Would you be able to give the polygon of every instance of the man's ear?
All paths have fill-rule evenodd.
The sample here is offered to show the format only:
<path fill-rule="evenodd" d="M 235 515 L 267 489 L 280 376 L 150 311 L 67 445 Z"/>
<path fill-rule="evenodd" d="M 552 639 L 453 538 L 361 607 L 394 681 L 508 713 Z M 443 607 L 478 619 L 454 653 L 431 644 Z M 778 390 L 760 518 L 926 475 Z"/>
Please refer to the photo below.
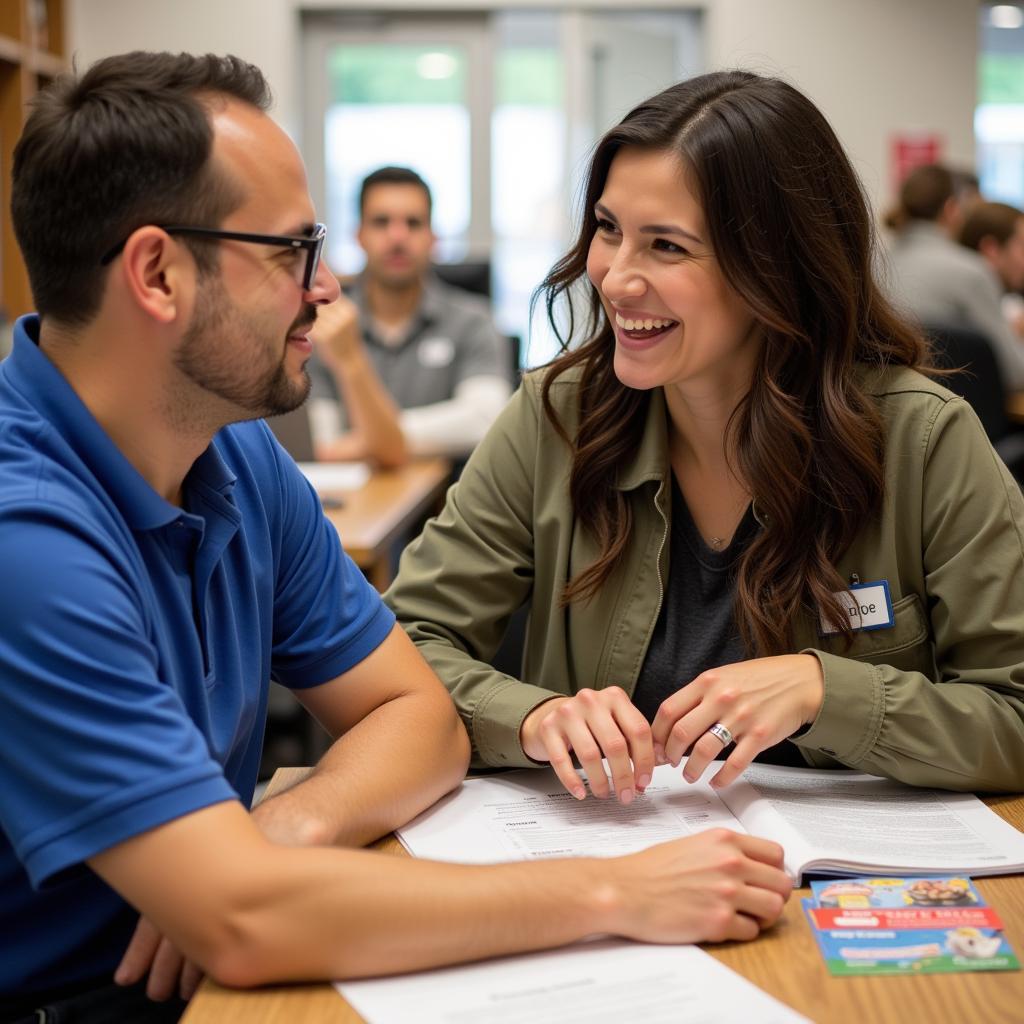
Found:
<path fill-rule="evenodd" d="M 950 196 L 944 203 L 937 218 L 937 223 L 949 234 L 953 233 L 961 218 L 961 212 L 960 205 L 954 196 Z"/>
<path fill-rule="evenodd" d="M 148 225 L 136 230 L 126 242 L 118 269 L 124 284 L 140 310 L 161 324 L 170 324 L 190 305 L 195 279 L 195 263 L 188 249 L 157 226 Z"/>
<path fill-rule="evenodd" d="M 995 263 L 1000 258 L 1002 248 L 997 239 L 991 235 L 986 235 L 979 240 L 978 245 L 978 252 L 990 262 Z"/>

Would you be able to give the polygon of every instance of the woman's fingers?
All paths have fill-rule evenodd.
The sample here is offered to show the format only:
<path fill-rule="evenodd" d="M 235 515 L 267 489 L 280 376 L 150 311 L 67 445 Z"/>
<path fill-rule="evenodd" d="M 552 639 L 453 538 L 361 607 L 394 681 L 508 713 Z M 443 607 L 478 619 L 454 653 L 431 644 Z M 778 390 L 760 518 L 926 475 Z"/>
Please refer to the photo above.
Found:
<path fill-rule="evenodd" d="M 541 727 L 541 736 L 547 751 L 549 761 L 557 776 L 564 787 L 575 799 L 580 800 L 584 799 L 586 795 L 586 790 L 574 766 L 568 745 L 562 734 L 553 729 L 547 732 Z"/>
<path fill-rule="evenodd" d="M 582 785 L 572 766 L 569 754 L 571 750 L 587 775 L 591 791 L 599 798 L 615 797 L 627 804 L 650 783 L 655 762 L 649 725 L 621 688 L 612 687 L 601 691 L 585 689 L 570 699 L 559 702 L 543 720 L 536 732 L 549 760 L 566 789 L 579 799 Z M 611 780 L 603 764 L 606 759 Z"/>

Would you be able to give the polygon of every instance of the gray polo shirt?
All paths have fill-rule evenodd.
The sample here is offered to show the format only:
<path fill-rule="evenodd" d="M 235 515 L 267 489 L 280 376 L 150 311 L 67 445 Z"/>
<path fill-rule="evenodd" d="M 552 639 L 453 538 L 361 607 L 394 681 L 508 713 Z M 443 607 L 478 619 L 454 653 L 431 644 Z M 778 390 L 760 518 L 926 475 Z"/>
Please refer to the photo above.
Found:
<path fill-rule="evenodd" d="M 358 279 L 347 291 L 359 310 L 362 333 L 367 350 L 382 381 L 401 409 L 416 408 L 452 399 L 457 385 L 468 378 L 479 376 L 499 376 L 509 380 L 511 370 L 508 340 L 495 329 L 486 300 L 445 284 L 432 275 L 427 280 L 420 306 L 412 318 L 406 337 L 397 345 L 386 345 L 375 334 L 367 305 L 362 279 Z M 330 399 L 341 405 L 341 400 L 332 374 L 314 354 L 307 365 L 312 382 L 311 398 Z"/>
<path fill-rule="evenodd" d="M 1004 386 L 1014 390 L 1024 387 L 1024 344 L 1017 339 L 1001 311 L 1001 287 L 994 273 L 979 254 L 950 240 L 937 225 L 929 222 L 912 222 L 897 236 L 888 253 L 892 298 L 897 306 L 927 327 L 967 328 L 983 334 L 991 345 L 1002 372 Z"/>

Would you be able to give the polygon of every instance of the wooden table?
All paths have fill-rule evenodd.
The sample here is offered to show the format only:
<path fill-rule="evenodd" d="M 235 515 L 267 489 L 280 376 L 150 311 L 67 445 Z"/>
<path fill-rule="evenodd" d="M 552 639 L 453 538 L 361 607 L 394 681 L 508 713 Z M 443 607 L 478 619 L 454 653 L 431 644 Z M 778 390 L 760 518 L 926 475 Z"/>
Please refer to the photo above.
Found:
<path fill-rule="evenodd" d="M 325 513 L 337 530 L 346 551 L 378 590 L 383 591 L 391 581 L 391 547 L 403 534 L 438 506 L 451 474 L 451 464 L 444 459 L 430 458 L 410 462 L 396 469 L 374 471 L 365 484 L 355 490 L 321 494 L 325 500 Z M 329 500 L 334 497 L 341 498 L 341 508 L 331 508 Z"/>
<path fill-rule="evenodd" d="M 704 946 L 710 954 L 786 1004 L 820 1024 L 907 1024 L 959 1024 L 976 1021 L 986 1024 L 1019 1024 L 1024 1018 L 1024 972 L 931 975 L 924 977 L 830 977 L 801 909 L 800 898 L 810 894 L 808 889 L 795 890 L 779 923 L 754 942 Z M 246 992 L 226 990 L 206 980 L 183 1017 L 182 1024 L 359 1024 L 363 1019 L 327 984 L 270 987 Z M 1000 913 L 1006 926 L 1006 936 L 1018 957 L 1024 957 L 1024 875 L 976 880 L 982 897 Z M 1024 832 L 1024 800 L 1023 796 L 985 798 L 987 805 Z M 272 795 L 301 781 L 311 769 L 290 768 L 277 771 L 266 795 Z M 408 855 L 393 836 L 373 845 L 388 854 Z"/>

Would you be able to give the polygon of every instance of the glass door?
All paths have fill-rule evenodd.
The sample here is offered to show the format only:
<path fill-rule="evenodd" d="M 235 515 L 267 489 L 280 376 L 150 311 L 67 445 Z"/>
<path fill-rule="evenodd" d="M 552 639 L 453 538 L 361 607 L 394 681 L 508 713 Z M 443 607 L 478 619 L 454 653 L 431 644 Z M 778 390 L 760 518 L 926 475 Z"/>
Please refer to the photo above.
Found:
<path fill-rule="evenodd" d="M 435 257 L 440 263 L 487 256 L 490 246 L 487 134 L 491 89 L 486 63 L 487 34 L 485 18 L 401 18 L 383 20 L 374 28 L 363 19 L 332 19 L 329 28 L 306 34 L 308 103 L 304 147 L 310 168 L 311 183 L 330 228 L 327 256 L 337 273 L 352 274 L 362 267 L 362 254 L 354 238 L 358 222 L 358 188 L 367 173 L 385 164 L 411 167 L 426 180 L 433 194 L 433 226 L 438 239 Z"/>

